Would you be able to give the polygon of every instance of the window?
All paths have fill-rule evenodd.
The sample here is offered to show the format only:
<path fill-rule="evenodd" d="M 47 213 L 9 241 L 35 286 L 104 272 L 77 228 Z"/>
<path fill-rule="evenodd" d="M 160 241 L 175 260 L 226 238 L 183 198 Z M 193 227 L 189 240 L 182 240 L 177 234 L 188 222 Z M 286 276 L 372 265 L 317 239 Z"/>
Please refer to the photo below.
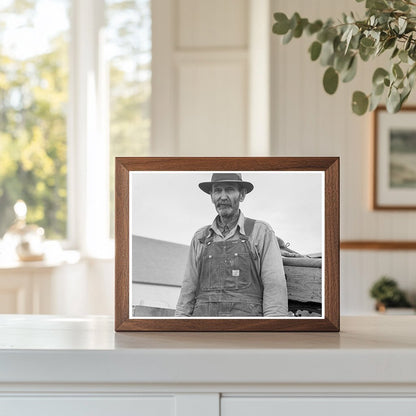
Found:
<path fill-rule="evenodd" d="M 150 107 L 151 85 L 151 13 L 150 0 L 107 0 L 106 15 L 107 41 L 107 54 L 109 67 L 110 99 L 110 222 L 110 236 L 114 235 L 114 156 L 141 156 L 149 154 L 150 140 Z"/>
<path fill-rule="evenodd" d="M 68 75 L 69 13 L 70 5 L 67 0 L 43 0 L 29 1 L 5 0 L 0 7 L 0 166 L 0 236 L 2 236 L 14 220 L 13 206 L 18 199 L 24 199 L 29 208 L 28 221 L 44 227 L 48 238 L 65 238 L 67 221 L 67 194 L 66 177 L 67 163 L 66 106 L 68 98 Z M 52 12 L 55 19 L 49 19 Z"/>
<path fill-rule="evenodd" d="M 99 246 L 113 235 L 114 197 L 114 157 L 128 155 L 148 155 L 150 138 L 151 54 L 151 0 L 4 0 L 0 7 L 0 238 L 13 221 L 13 206 L 17 199 L 24 199 L 28 206 L 28 222 L 37 224 L 45 228 L 47 238 L 65 240 L 85 253 L 95 255 L 101 250 Z"/>

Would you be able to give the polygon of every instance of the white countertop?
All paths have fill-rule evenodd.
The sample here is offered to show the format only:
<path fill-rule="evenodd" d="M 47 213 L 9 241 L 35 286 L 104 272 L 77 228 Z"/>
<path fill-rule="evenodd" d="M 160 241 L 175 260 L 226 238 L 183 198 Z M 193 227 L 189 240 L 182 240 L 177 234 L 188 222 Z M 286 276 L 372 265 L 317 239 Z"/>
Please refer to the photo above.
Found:
<path fill-rule="evenodd" d="M 29 316 L 1 315 L 0 320 L 0 383 L 154 383 L 158 384 L 197 383 L 307 383 L 407 383 L 416 387 L 416 316 L 386 316 L 342 317 L 340 333 L 115 333 L 113 319 L 106 317 L 67 318 L 57 316 L 33 315 Z"/>

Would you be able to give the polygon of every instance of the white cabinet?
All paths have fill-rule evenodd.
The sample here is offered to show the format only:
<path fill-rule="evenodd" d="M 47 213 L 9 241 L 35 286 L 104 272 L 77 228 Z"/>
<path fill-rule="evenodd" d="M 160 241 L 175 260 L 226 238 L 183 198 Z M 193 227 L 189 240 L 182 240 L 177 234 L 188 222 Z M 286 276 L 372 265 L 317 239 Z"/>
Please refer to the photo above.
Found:
<path fill-rule="evenodd" d="M 354 397 L 346 398 L 338 398 L 322 397 L 318 398 L 248 397 L 230 398 L 232 397 L 224 397 L 221 402 L 221 416 L 251 416 L 255 415 L 268 416 L 275 416 L 280 414 L 294 416 L 349 416 L 353 415 L 378 416 L 390 416 L 396 414 L 403 416 L 414 416 L 416 413 L 416 398 L 358 398 Z"/>
<path fill-rule="evenodd" d="M 62 416 L 110 416 L 123 414 L 153 416 L 273 416 L 279 415 L 302 416 L 368 416 L 416 416 L 416 316 L 399 316 L 345 317 L 341 319 L 341 333 L 115 333 L 113 320 L 106 317 L 81 317 L 75 318 L 41 315 L 0 315 L 0 415 L 19 416 L 30 412 L 32 416 L 55 414 Z"/>
<path fill-rule="evenodd" d="M 91 395 L 87 397 L 71 396 L 46 396 L 41 397 L 28 397 L 0 398 L 0 404 L 1 414 L 9 416 L 21 416 L 29 413 L 33 415 L 86 416 L 108 416 L 131 415 L 156 416 L 175 416 L 175 398 L 171 396 L 139 397 L 104 397 Z"/>

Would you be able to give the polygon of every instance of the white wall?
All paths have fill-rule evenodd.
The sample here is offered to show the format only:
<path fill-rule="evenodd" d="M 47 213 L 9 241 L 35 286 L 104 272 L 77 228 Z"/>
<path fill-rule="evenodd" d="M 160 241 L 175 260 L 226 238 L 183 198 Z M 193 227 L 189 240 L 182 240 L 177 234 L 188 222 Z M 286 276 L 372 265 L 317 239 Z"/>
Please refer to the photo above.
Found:
<path fill-rule="evenodd" d="M 249 0 L 153 0 L 153 49 L 152 78 L 153 82 L 152 129 L 152 154 L 159 155 L 202 156 L 244 156 L 247 150 L 248 122 L 248 67 L 249 43 L 248 22 Z"/>
<path fill-rule="evenodd" d="M 322 88 L 322 77 L 325 69 L 315 62 L 311 62 L 307 50 L 312 40 L 308 37 L 293 40 L 289 45 L 281 45 L 281 37 L 272 35 L 272 127 L 272 154 L 282 156 L 313 156 L 324 155 L 341 157 L 341 240 L 416 240 L 416 212 L 402 212 L 372 211 L 370 205 L 372 170 L 372 123 L 370 114 L 360 117 L 352 114 L 350 107 L 352 92 L 358 89 L 370 93 L 372 72 L 378 62 L 365 63 L 359 62 L 358 77 L 349 84 L 341 84 L 334 97 L 327 95 Z M 368 296 L 368 290 L 374 280 L 386 273 L 396 278 L 404 289 L 416 296 L 415 252 L 363 251 L 341 251 L 341 309 L 343 314 L 371 312 L 373 302 Z M 342 12 L 361 10 L 358 15 L 363 16 L 363 5 L 350 0 L 272 0 L 272 12 L 281 11 L 291 15 L 295 11 L 310 19 L 342 16 Z M 415 103 L 414 93 L 408 103 Z M 380 57 L 378 65 L 383 64 Z"/>
<path fill-rule="evenodd" d="M 324 70 L 320 65 L 311 62 L 307 52 L 311 38 L 294 39 L 289 45 L 282 46 L 276 35 L 264 36 L 264 25 L 272 26 L 272 11 L 282 11 L 289 13 L 296 11 L 311 18 L 339 17 L 343 11 L 360 10 L 363 6 L 351 0 L 225 0 L 154 0 L 154 25 L 152 150 L 154 155 L 205 156 L 240 156 L 253 154 L 268 155 L 269 146 L 271 155 L 286 156 L 341 156 L 341 239 L 346 240 L 416 240 L 416 212 L 373 212 L 370 207 L 371 183 L 371 115 L 359 117 L 352 114 L 350 106 L 352 92 L 357 89 L 370 90 L 372 70 L 377 63 L 359 64 L 359 76 L 349 84 L 342 84 L 335 96 L 328 96 L 323 90 L 321 81 Z M 373 303 L 368 294 L 368 290 L 374 280 L 385 274 L 395 277 L 404 289 L 416 296 L 416 257 L 414 252 L 341 251 L 341 314 L 362 314 L 371 312 Z M 96 293 L 103 303 L 94 307 L 93 313 L 112 313 L 113 289 L 112 282 L 113 264 L 96 262 L 88 278 L 97 285 Z M 94 293 L 93 284 L 89 289 Z"/>

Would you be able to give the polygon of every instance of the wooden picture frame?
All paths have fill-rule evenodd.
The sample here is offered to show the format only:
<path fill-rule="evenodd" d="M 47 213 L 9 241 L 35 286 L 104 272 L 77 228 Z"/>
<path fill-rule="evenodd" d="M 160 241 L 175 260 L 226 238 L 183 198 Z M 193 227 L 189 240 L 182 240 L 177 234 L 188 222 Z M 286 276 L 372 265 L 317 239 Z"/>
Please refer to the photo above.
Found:
<path fill-rule="evenodd" d="M 219 158 L 173 157 L 118 157 L 116 161 L 115 211 L 115 331 L 122 331 L 307 331 L 339 331 L 339 244 L 339 157 L 245 157 L 241 158 L 223 157 Z M 180 317 L 155 314 L 157 307 L 151 306 L 151 316 L 142 311 L 150 307 L 131 299 L 136 295 L 136 287 L 159 289 L 161 276 L 170 275 L 169 264 L 173 265 L 181 255 L 179 244 L 171 247 L 179 250 L 171 256 L 167 267 L 163 265 L 165 249 L 169 244 L 160 240 L 169 240 L 166 233 L 166 238 L 137 237 L 136 227 L 140 232 L 157 230 L 162 233 L 171 228 L 182 229 L 175 223 L 184 224 L 192 221 L 194 215 L 202 215 L 199 210 L 193 207 L 193 196 L 188 196 L 189 192 L 198 192 L 210 208 L 212 215 L 204 221 L 209 224 L 216 215 L 209 196 L 197 188 L 202 176 L 209 182 L 214 172 L 221 173 L 242 173 L 244 180 L 253 180 L 256 199 L 250 193 L 250 202 L 274 213 L 298 209 L 302 210 L 304 219 L 286 221 L 288 230 L 298 230 L 301 223 L 309 218 L 319 218 L 309 222 L 311 227 L 316 227 L 316 241 L 320 241 L 322 258 L 319 284 L 321 285 L 321 315 L 301 309 L 283 316 Z M 153 273 L 155 281 L 141 283 L 142 276 L 148 278 L 149 272 L 141 271 L 148 258 L 154 256 L 159 259 Z M 307 263 L 311 258 L 294 254 L 297 246 L 289 247 L 279 241 L 283 255 L 303 258 Z M 174 205 L 182 203 L 187 207 L 182 210 L 180 206 L 175 216 Z M 315 234 L 302 229 L 306 245 L 307 236 Z M 286 280 L 293 269 L 285 265 Z M 293 280 L 299 283 L 299 274 L 293 273 Z M 311 195 L 304 191 L 305 187 L 311 188 Z M 163 203 L 166 211 L 157 211 Z M 173 288 L 166 283 L 166 293 Z M 301 280 L 300 291 L 294 294 L 301 293 L 304 280 Z M 172 310 L 160 308 L 164 314 Z M 138 284 L 133 276 L 140 275 Z M 292 195 L 296 204 L 291 206 Z M 192 185 L 182 185 L 182 180 Z M 262 187 L 269 195 L 262 194 Z M 145 292 L 141 289 L 137 292 L 141 295 Z M 309 217 L 313 210 L 315 217 Z M 156 247 L 159 254 L 155 255 Z M 138 307 L 141 313 L 136 313 Z"/>
<path fill-rule="evenodd" d="M 373 210 L 416 210 L 416 123 L 416 107 L 407 106 L 401 109 L 400 113 L 392 114 L 388 113 L 385 107 L 380 107 L 375 110 L 373 116 Z"/>

